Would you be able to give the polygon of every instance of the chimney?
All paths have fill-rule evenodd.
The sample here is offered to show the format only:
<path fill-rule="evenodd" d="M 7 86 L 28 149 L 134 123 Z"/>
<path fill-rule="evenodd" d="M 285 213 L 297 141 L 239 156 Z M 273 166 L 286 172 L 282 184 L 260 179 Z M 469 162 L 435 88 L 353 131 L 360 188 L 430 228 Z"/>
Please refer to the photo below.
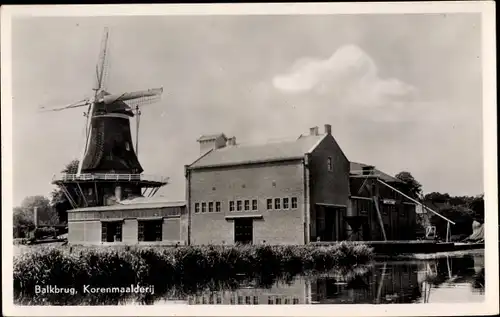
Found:
<path fill-rule="evenodd" d="M 310 135 L 313 136 L 317 136 L 319 135 L 319 131 L 317 126 L 315 127 L 310 128 Z"/>
<path fill-rule="evenodd" d="M 216 149 L 222 148 L 226 146 L 227 139 L 224 134 L 220 133 L 222 134 L 212 135 L 204 135 L 200 137 L 197 141 L 199 142 L 200 146 L 200 155 L 204 155 L 206 153 L 211 150 Z"/>
<path fill-rule="evenodd" d="M 236 137 L 234 136 L 230 138 L 227 141 L 227 145 L 230 146 L 235 146 L 236 144 Z"/>
<path fill-rule="evenodd" d="M 324 130 L 325 134 L 327 134 L 331 135 L 331 125 L 329 124 L 325 124 L 324 126 Z"/>

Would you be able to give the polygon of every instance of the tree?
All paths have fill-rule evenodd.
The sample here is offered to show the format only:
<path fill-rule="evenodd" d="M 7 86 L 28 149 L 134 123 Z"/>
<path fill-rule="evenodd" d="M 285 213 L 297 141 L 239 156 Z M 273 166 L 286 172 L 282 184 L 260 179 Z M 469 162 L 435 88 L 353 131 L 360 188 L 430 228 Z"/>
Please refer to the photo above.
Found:
<path fill-rule="evenodd" d="M 405 183 L 405 188 L 408 194 L 414 198 L 419 197 L 419 196 L 422 192 L 422 185 L 417 181 L 414 178 L 410 173 L 406 171 L 402 171 L 395 176 L 396 178 Z"/>
<path fill-rule="evenodd" d="M 21 237 L 25 236 L 27 232 L 31 231 L 35 227 L 34 216 L 34 210 L 37 209 L 38 225 L 55 225 L 59 223 L 59 220 L 57 214 L 50 204 L 50 201 L 45 197 L 40 195 L 25 197 L 20 206 L 13 209 L 13 214 L 14 236 L 17 237 Z"/>
<path fill-rule="evenodd" d="M 474 219 L 475 220 L 481 223 L 484 223 L 484 215 L 485 211 L 484 200 L 484 194 L 478 196 L 473 198 L 469 204 L 469 208 L 473 211 L 473 215 Z"/>
<path fill-rule="evenodd" d="M 67 211 L 73 208 L 66 195 L 62 188 L 58 186 L 51 192 L 51 204 L 56 211 L 58 215 L 59 219 L 61 223 L 67 223 Z M 76 174 L 78 170 L 79 160 L 74 159 L 65 166 L 61 173 Z M 68 188 L 68 191 L 72 198 L 76 200 L 77 196 L 76 193 L 72 192 L 72 188 Z"/>

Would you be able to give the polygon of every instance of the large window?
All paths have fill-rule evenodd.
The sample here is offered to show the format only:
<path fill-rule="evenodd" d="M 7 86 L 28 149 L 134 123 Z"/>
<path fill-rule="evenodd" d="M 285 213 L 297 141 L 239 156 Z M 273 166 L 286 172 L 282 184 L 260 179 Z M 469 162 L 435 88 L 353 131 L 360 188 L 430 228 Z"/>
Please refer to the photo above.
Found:
<path fill-rule="evenodd" d="M 234 201 L 230 201 L 229 204 L 229 211 L 231 212 L 235 211 L 235 203 Z"/>
<path fill-rule="evenodd" d="M 237 211 L 242 211 L 242 202 L 243 201 L 239 200 L 237 202 Z"/>
<path fill-rule="evenodd" d="M 122 240 L 122 222 L 120 221 L 114 221 L 112 222 L 102 222 L 102 242 L 121 242 Z"/>
<path fill-rule="evenodd" d="M 244 203 L 244 209 L 245 211 L 249 211 L 250 209 L 250 200 L 245 200 Z"/>
<path fill-rule="evenodd" d="M 138 241 L 162 241 L 162 236 L 163 220 L 146 220 L 138 221 Z"/>
<path fill-rule="evenodd" d="M 199 203 L 195 203 L 195 213 L 199 213 L 200 211 L 200 204 Z"/>
<path fill-rule="evenodd" d="M 213 202 L 209 202 L 208 205 L 208 211 L 210 212 L 214 212 L 214 204 Z"/>
<path fill-rule="evenodd" d="M 298 207 L 297 198 L 298 197 L 292 197 L 291 199 L 292 209 L 296 209 Z"/>
<path fill-rule="evenodd" d="M 216 212 L 221 212 L 221 203 L 222 202 L 218 201 L 216 203 Z"/>

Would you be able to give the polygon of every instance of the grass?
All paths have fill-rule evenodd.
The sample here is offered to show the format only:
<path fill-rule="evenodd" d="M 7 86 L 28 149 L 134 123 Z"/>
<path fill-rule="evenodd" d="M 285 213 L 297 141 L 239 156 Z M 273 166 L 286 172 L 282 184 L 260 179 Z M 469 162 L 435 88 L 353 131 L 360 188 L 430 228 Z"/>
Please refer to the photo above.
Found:
<path fill-rule="evenodd" d="M 373 251 L 365 245 L 346 242 L 331 246 L 322 247 L 306 246 L 194 246 L 173 248 L 145 247 L 112 247 L 108 248 L 88 247 L 37 247 L 31 252 L 21 252 L 14 260 L 14 291 L 17 301 L 22 303 L 29 299 L 30 304 L 42 304 L 48 302 L 54 304 L 66 304 L 76 298 L 70 295 L 35 294 L 35 285 L 55 285 L 62 287 L 74 287 L 78 290 L 87 284 L 97 287 L 140 285 L 155 285 L 155 296 L 163 296 L 167 294 L 192 294 L 204 288 L 214 289 L 229 289 L 237 287 L 242 280 L 257 280 L 260 286 L 269 287 L 278 280 L 289 281 L 296 275 L 335 270 L 344 274 L 356 266 L 369 263 L 373 257 Z M 78 299 L 82 303 L 88 301 L 89 304 L 114 301 L 108 294 L 102 298 L 98 295 Z M 120 294 L 113 294 L 117 300 L 121 298 Z"/>

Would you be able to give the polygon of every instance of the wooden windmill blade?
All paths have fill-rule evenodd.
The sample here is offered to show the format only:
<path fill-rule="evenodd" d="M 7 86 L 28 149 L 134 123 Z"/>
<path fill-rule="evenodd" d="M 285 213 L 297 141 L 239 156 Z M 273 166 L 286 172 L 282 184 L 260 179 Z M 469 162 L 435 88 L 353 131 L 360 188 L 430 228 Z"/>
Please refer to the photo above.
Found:
<path fill-rule="evenodd" d="M 157 99 L 161 96 L 163 92 L 163 88 L 153 88 L 155 89 L 144 90 L 132 92 L 122 93 L 124 94 L 115 94 L 103 96 L 104 97 L 98 101 L 103 102 L 106 104 L 110 104 L 118 101 L 122 101 L 128 104 L 128 105 L 132 104 L 136 104 L 140 102 L 146 101 L 150 99 Z"/>
<path fill-rule="evenodd" d="M 78 177 L 81 173 L 84 158 L 90 142 L 91 134 L 92 118 L 94 114 L 95 105 L 99 93 L 104 90 L 105 80 L 107 76 L 108 64 L 108 46 L 109 32 L 108 28 L 105 28 L 103 38 L 101 45 L 101 50 L 99 56 L 98 62 L 96 66 L 96 74 L 95 95 L 93 99 L 89 102 L 89 106 L 87 114 L 85 144 L 82 150 L 78 166 L 77 175 Z"/>
<path fill-rule="evenodd" d="M 89 105 L 90 100 L 88 99 L 83 99 L 74 103 L 63 106 L 56 107 L 52 107 L 48 108 L 44 106 L 40 106 L 39 109 L 40 112 L 49 112 L 60 111 L 68 109 L 76 108 L 85 106 Z"/>
<path fill-rule="evenodd" d="M 106 89 L 106 81 L 108 73 L 109 65 L 109 57 L 108 59 L 109 52 L 108 48 L 109 40 L 109 29 L 105 27 L 102 40 L 100 54 L 99 52 L 98 62 L 96 65 L 96 78 L 94 90 L 95 90 L 97 95 L 98 91 Z"/>

